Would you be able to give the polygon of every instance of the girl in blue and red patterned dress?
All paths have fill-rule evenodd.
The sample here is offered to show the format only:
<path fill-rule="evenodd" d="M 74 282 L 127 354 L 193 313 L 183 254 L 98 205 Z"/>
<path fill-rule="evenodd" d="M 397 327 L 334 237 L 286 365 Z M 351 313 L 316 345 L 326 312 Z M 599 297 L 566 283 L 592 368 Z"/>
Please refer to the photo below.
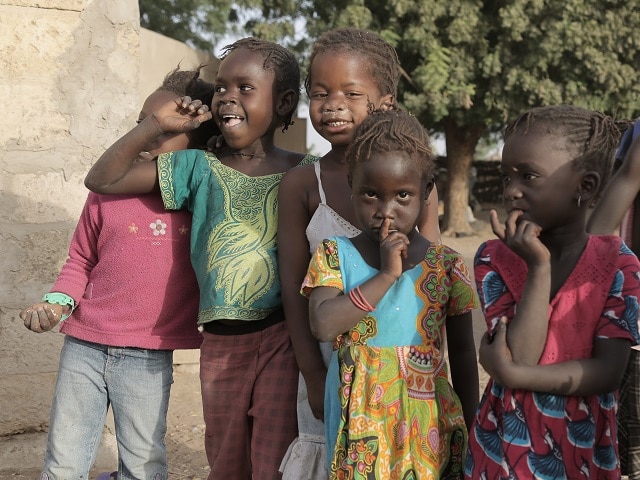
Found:
<path fill-rule="evenodd" d="M 640 266 L 636 257 L 617 236 L 590 236 L 585 229 L 587 212 L 607 178 L 621 131 L 610 117 L 582 108 L 564 105 L 534 109 L 520 116 L 507 128 L 501 168 L 504 181 L 504 198 L 507 215 L 504 225 L 499 224 L 495 210 L 491 215 L 492 228 L 498 239 L 481 244 L 475 258 L 475 277 L 488 329 L 480 347 L 480 361 L 491 377 L 485 391 L 470 436 L 465 473 L 466 478 L 555 479 L 567 478 L 620 479 L 616 425 L 617 393 L 632 345 L 637 343 L 637 326 Z"/>

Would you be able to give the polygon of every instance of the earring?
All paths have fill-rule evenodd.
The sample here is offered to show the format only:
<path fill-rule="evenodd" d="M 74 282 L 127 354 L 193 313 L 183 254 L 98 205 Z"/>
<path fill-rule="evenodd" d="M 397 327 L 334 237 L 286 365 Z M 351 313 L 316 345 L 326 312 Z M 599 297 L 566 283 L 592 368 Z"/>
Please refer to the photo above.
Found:
<path fill-rule="evenodd" d="M 581 196 L 580 194 L 577 200 L 577 205 L 579 209 L 581 206 Z"/>

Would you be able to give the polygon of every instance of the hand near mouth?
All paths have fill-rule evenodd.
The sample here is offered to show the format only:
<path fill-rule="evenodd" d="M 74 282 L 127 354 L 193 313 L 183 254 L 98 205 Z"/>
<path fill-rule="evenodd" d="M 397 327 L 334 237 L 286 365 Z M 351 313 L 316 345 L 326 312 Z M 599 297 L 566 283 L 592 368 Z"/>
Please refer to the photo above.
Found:
<path fill-rule="evenodd" d="M 540 241 L 539 237 L 542 230 L 540 226 L 533 222 L 523 219 L 524 211 L 515 209 L 508 212 L 504 225 L 499 222 L 498 215 L 495 210 L 490 210 L 490 221 L 493 233 L 513 251 L 517 254 L 529 265 L 547 263 L 550 261 L 550 253 L 546 246 Z"/>
<path fill-rule="evenodd" d="M 380 262 L 381 266 L 380 271 L 389 275 L 396 279 L 402 274 L 402 261 L 407 258 L 408 252 L 408 246 L 410 242 L 407 236 L 396 230 L 389 230 L 390 223 L 390 219 L 385 219 L 382 223 L 379 233 L 380 253 Z"/>

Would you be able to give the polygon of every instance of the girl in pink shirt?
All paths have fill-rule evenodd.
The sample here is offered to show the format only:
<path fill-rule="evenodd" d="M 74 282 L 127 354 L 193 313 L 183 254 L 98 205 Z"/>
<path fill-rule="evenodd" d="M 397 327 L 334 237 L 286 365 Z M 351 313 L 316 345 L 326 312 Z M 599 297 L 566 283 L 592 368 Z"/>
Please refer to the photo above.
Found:
<path fill-rule="evenodd" d="M 164 439 L 172 376 L 172 354 L 174 349 L 199 348 L 202 338 L 197 328 L 199 290 L 190 262 L 190 243 L 191 214 L 186 211 L 166 211 L 159 195 L 109 196 L 90 193 L 72 239 L 68 259 L 50 292 L 38 303 L 24 309 L 20 315 L 26 327 L 37 333 L 48 331 L 64 319 L 60 330 L 65 336 L 51 413 L 49 434 L 42 479 L 87 478 L 96 456 L 108 407 L 113 409 L 119 456 L 118 479 L 167 479 L 167 463 Z M 145 100 L 138 122 L 167 102 L 186 94 L 210 103 L 214 86 L 198 78 L 200 71 L 181 71 L 177 69 L 167 75 L 162 85 Z M 138 161 L 146 161 L 164 152 L 204 146 L 208 137 L 215 134 L 213 122 L 207 122 L 198 129 L 188 133 L 163 135 L 140 152 Z"/>

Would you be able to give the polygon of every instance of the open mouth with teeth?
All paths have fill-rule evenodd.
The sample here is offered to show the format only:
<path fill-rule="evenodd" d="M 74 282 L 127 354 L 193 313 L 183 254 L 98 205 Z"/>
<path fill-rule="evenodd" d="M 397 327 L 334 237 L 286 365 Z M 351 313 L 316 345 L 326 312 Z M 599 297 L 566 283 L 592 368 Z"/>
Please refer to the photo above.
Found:
<path fill-rule="evenodd" d="M 223 125 L 227 127 L 233 127 L 241 123 L 244 119 L 243 117 L 233 114 L 225 114 L 221 116 Z"/>
<path fill-rule="evenodd" d="M 325 124 L 326 125 L 330 127 L 338 127 L 343 126 L 348 124 L 349 122 L 341 120 L 339 121 L 326 121 Z"/>

